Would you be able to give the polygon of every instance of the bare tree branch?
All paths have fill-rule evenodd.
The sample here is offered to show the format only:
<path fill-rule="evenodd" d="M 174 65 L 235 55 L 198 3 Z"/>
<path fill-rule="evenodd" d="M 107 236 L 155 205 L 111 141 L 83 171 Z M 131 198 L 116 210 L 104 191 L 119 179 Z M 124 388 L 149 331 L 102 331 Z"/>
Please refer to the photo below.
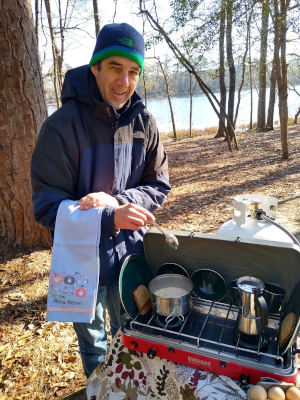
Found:
<path fill-rule="evenodd" d="M 115 9 L 113 19 L 113 23 L 115 20 L 117 9 L 117 1 L 119 0 L 114 0 L 115 4 Z"/>
<path fill-rule="evenodd" d="M 212 97 L 215 101 L 219 107 L 221 107 L 220 103 L 214 94 L 206 84 L 202 80 L 191 63 L 190 63 L 173 42 L 168 35 L 164 30 L 152 16 L 147 10 L 140 10 L 140 14 L 145 14 L 147 17 L 149 22 L 153 29 L 159 32 L 164 38 L 175 56 L 178 60 L 186 69 L 190 73 L 194 75 L 199 85 L 203 92 L 207 97 L 213 109 L 217 115 L 220 120 L 220 114 L 211 98 Z M 226 113 L 223 115 L 225 115 L 229 129 L 231 129 L 232 135 L 235 141 L 236 149 L 238 149 L 238 145 L 236 139 L 233 127 Z M 232 151 L 231 145 L 227 128 L 224 123 L 224 130 L 226 135 L 226 139 L 228 143 L 229 150 Z"/>

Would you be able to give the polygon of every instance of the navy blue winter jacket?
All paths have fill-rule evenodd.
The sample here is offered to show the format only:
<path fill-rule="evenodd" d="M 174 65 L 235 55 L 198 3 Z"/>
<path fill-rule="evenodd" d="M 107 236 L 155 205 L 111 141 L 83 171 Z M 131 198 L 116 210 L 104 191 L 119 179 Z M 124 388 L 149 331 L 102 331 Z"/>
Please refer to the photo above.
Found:
<path fill-rule="evenodd" d="M 90 193 L 102 191 L 118 198 L 121 202 L 137 204 L 152 212 L 162 204 L 170 190 L 167 157 L 160 139 L 155 120 L 151 114 L 147 111 L 138 95 L 134 93 L 130 100 L 117 113 L 113 106 L 103 101 L 94 77 L 87 65 L 67 71 L 62 92 L 62 106 L 44 122 L 32 157 L 32 178 L 34 213 L 36 220 L 46 227 L 54 230 L 57 211 L 60 203 L 66 199 L 77 200 Z M 100 285 L 117 285 L 120 269 L 125 257 L 129 254 L 143 254 L 143 236 L 146 230 L 142 227 L 139 231 L 121 230 L 116 233 L 114 225 L 115 207 L 105 207 L 102 214 L 100 249 Z"/>

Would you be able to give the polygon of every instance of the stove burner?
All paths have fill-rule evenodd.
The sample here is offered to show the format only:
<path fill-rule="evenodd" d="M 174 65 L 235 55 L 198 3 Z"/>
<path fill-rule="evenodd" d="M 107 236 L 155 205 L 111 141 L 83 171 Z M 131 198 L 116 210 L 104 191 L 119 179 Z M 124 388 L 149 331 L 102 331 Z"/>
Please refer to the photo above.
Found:
<path fill-rule="evenodd" d="M 158 326 L 165 328 L 166 324 L 166 317 L 156 314 L 153 320 Z M 179 326 L 183 323 L 182 322 L 178 317 L 176 317 L 167 325 L 167 329 L 171 329 Z"/>
<path fill-rule="evenodd" d="M 260 335 L 248 335 L 241 332 L 241 333 L 239 341 L 239 346 L 249 349 L 254 350 L 258 350 L 258 346 L 260 338 L 260 336 L 262 337 L 260 346 L 260 350 L 267 349 L 269 345 L 270 341 L 270 334 L 266 331 L 265 331 Z M 235 326 L 233 333 L 233 338 L 236 343 L 238 340 L 239 334 L 239 330 Z"/>

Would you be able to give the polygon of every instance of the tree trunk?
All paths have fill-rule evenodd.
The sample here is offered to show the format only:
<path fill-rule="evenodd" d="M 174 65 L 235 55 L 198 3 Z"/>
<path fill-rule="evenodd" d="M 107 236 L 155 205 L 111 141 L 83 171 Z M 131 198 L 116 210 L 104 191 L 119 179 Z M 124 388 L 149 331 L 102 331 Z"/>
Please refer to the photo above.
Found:
<path fill-rule="evenodd" d="M 37 44 L 37 48 L 38 48 L 39 40 L 39 13 L 40 15 L 39 8 L 39 0 L 35 0 L 35 31 Z"/>
<path fill-rule="evenodd" d="M 294 120 L 294 124 L 297 124 L 297 120 L 300 114 L 300 106 L 296 114 L 295 115 Z"/>
<path fill-rule="evenodd" d="M 39 225 L 34 221 L 31 191 L 30 167 L 32 154 L 40 127 L 47 116 L 47 111 L 45 101 L 36 40 L 30 5 L 30 0 L 2 0 L 0 8 L 0 35 L 1 39 L 0 46 L 0 79 L 1 83 L 0 90 L 0 133 L 0 235 L 3 242 L 21 245 L 27 248 L 32 248 L 38 245 L 50 245 L 49 231 Z"/>
<path fill-rule="evenodd" d="M 100 16 L 98 6 L 98 0 L 93 0 L 93 6 L 94 16 L 95 26 L 96 38 L 100 30 Z"/>
<path fill-rule="evenodd" d="M 286 13 L 288 6 L 288 2 L 285 0 L 280 0 L 280 12 L 278 8 L 278 0 L 274 0 L 274 8 L 275 12 L 274 23 L 275 30 L 274 39 L 274 49 L 276 60 L 276 73 L 278 88 L 279 111 L 281 132 L 282 152 L 282 159 L 289 159 L 288 144 L 288 133 L 287 129 L 288 123 L 288 108 L 287 99 L 288 95 L 287 90 L 287 75 L 286 52 Z M 279 50 L 280 52 L 280 58 L 279 55 Z"/>
<path fill-rule="evenodd" d="M 229 70 L 229 86 L 228 107 L 228 111 L 227 113 L 233 127 L 234 129 L 234 107 L 235 93 L 236 73 L 233 56 L 232 39 L 232 9 L 234 0 L 227 0 L 227 20 L 226 35 L 227 59 Z M 231 141 L 233 137 L 231 130 L 229 130 L 230 137 Z"/>
<path fill-rule="evenodd" d="M 250 36 L 249 37 L 249 72 L 250 90 L 250 115 L 249 126 L 249 130 L 252 130 L 253 128 L 253 120 L 252 122 L 253 114 L 253 95 L 252 76 L 252 66 L 251 53 Z"/>
<path fill-rule="evenodd" d="M 266 74 L 267 68 L 266 64 L 267 50 L 268 27 L 269 9 L 269 0 L 265 0 L 262 4 L 262 16 L 261 37 L 260 56 L 259 79 L 259 87 L 258 104 L 257 125 L 257 129 L 265 129 L 266 125 Z"/>
<path fill-rule="evenodd" d="M 192 82 L 192 74 L 189 74 L 189 87 L 190 103 L 190 120 L 189 135 L 191 139 L 192 137 L 192 111 L 193 99 Z"/>
<path fill-rule="evenodd" d="M 282 117 L 281 128 L 282 152 L 283 159 L 289 159 L 288 142 L 288 96 L 287 73 L 286 50 L 286 30 L 287 32 L 286 16 L 287 10 L 289 6 L 289 0 L 280 0 L 281 22 L 280 36 L 281 64 L 282 81 L 281 100 L 281 106 L 282 110 L 281 113 Z"/>
<path fill-rule="evenodd" d="M 246 12 L 246 16 L 247 31 L 246 40 L 246 45 L 245 52 L 243 56 L 242 65 L 242 75 L 240 84 L 238 92 L 238 97 L 235 115 L 234 121 L 234 125 L 232 126 L 236 127 L 236 124 L 238 115 L 239 107 L 241 99 L 241 93 L 244 83 L 245 72 L 246 66 L 246 58 L 248 51 L 248 46 L 250 34 L 251 20 L 251 16 L 252 12 L 251 10 L 249 17 L 249 19 Z"/>
<path fill-rule="evenodd" d="M 112 22 L 114 23 L 115 21 L 117 9 L 117 1 L 119 0 L 114 0 L 115 5 L 115 9 L 113 18 Z"/>
<path fill-rule="evenodd" d="M 144 64 L 143 73 L 143 83 L 144 89 L 145 105 L 146 110 L 147 108 L 147 90 L 146 79 L 145 70 L 145 66 Z M 145 36 L 145 26 L 146 18 L 145 20 L 144 15 L 142 15 L 143 25 L 143 36 Z"/>
<path fill-rule="evenodd" d="M 143 81 L 144 91 L 145 103 L 144 101 L 145 105 L 145 108 L 147 108 L 147 90 L 146 81 L 145 72 L 145 68 L 143 68 Z"/>
<path fill-rule="evenodd" d="M 164 77 L 165 83 L 166 84 L 167 96 L 169 104 L 171 116 L 172 124 L 173 128 L 174 140 L 177 140 L 177 136 L 175 122 L 174 116 L 171 99 L 170 94 L 168 79 L 165 72 L 162 64 L 159 58 L 157 58 L 162 72 Z"/>
<path fill-rule="evenodd" d="M 225 137 L 224 131 L 225 119 L 226 99 L 227 91 L 226 93 L 225 76 L 225 53 L 224 49 L 225 35 L 225 19 L 226 15 L 225 8 L 225 0 L 222 0 L 221 6 L 220 21 L 219 49 L 219 75 L 220 97 L 220 105 L 221 103 L 220 112 L 220 116 L 218 132 L 216 137 Z"/>
<path fill-rule="evenodd" d="M 272 65 L 272 69 L 270 81 L 270 89 L 269 102 L 268 111 L 267 122 L 267 126 L 269 130 L 273 130 L 274 128 L 273 124 L 274 118 L 275 97 L 276 95 L 276 63 L 275 56 L 274 56 Z"/>
<path fill-rule="evenodd" d="M 58 55 L 58 75 L 60 94 L 62 89 L 63 83 L 63 69 L 64 51 L 65 38 L 64 37 L 65 27 L 63 24 L 63 18 L 61 8 L 61 0 L 58 1 L 59 7 L 59 19 L 60 31 L 61 43 L 61 47 L 60 51 Z M 67 14 L 67 8 L 64 17 L 66 22 Z"/>
<path fill-rule="evenodd" d="M 48 0 L 44 0 L 46 9 L 49 27 L 52 46 L 53 62 L 54 85 L 54 86 L 56 98 L 57 106 L 58 109 L 60 106 L 60 98 L 61 88 L 59 85 L 59 51 L 56 44 L 55 34 L 52 19 L 52 17 L 50 5 L 50 1 Z"/>

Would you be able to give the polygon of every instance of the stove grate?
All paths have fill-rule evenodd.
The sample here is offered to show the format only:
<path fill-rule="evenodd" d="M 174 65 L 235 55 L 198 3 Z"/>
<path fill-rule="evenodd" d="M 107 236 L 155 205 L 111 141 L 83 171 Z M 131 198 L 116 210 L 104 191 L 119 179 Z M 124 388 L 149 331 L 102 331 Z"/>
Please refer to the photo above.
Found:
<path fill-rule="evenodd" d="M 240 334 L 235 344 L 233 340 L 233 332 L 238 310 L 234 306 L 198 298 L 194 298 L 190 310 L 182 324 L 174 328 L 169 328 L 169 322 L 159 325 L 155 324 L 154 319 L 157 314 L 153 312 L 146 323 L 140 322 L 138 318 L 143 308 L 140 311 L 130 323 L 131 329 L 143 330 L 147 334 L 156 335 L 160 332 L 165 333 L 181 340 L 195 343 L 198 349 L 203 348 L 212 348 L 220 354 L 226 352 L 234 353 L 236 358 L 241 356 L 244 357 L 246 353 L 255 357 L 259 360 L 260 355 L 272 359 L 277 363 L 283 365 L 284 359 L 279 354 L 279 345 L 278 340 L 280 325 L 279 316 L 273 316 L 268 327 L 273 338 L 272 349 L 269 351 L 264 351 L 261 347 L 263 336 L 259 337 L 257 348 L 246 348 L 240 344 Z M 201 320 L 201 322 L 194 323 L 195 319 Z M 194 334 L 198 330 L 199 334 Z"/>

